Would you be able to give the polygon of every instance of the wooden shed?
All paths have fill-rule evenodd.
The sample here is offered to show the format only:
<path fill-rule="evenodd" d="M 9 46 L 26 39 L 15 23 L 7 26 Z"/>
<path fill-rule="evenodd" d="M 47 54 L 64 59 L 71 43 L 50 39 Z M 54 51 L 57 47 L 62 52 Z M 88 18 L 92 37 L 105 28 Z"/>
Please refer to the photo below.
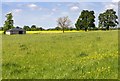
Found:
<path fill-rule="evenodd" d="M 17 34 L 26 34 L 26 31 L 23 29 L 19 27 L 15 27 L 17 28 L 13 28 L 6 31 L 7 36 L 8 35 Z"/>

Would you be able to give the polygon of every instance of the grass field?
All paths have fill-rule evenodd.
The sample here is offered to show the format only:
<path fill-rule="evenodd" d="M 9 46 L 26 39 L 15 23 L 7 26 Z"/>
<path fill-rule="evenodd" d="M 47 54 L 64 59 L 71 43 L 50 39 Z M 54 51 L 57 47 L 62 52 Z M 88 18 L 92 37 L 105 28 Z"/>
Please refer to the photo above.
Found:
<path fill-rule="evenodd" d="M 65 34 L 59 33 L 47 33 L 35 34 L 17 35 L 13 35 L 7 36 L 9 35 L 4 35 L 2 36 L 3 50 L 2 58 L 3 58 L 2 74 L 2 78 L 5 79 L 117 79 L 118 77 L 118 32 L 116 31 L 103 31 L 101 32 L 85 32 L 63 33 Z"/>

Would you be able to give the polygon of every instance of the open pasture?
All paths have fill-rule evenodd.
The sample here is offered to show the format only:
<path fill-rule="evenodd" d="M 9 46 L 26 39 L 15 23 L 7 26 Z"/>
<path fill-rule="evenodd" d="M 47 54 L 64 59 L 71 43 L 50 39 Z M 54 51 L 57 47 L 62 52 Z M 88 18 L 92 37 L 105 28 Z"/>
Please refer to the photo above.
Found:
<path fill-rule="evenodd" d="M 77 32 L 59 33 L 44 33 L 36 34 L 16 35 L 9 35 L 11 36 L 6 35 L 2 35 L 2 39 L 3 49 L 2 47 L 3 52 L 2 57 L 3 61 L 2 70 L 2 78 L 5 79 L 117 79 L 118 75 L 118 32 L 116 31 L 102 31 L 100 32 Z"/>

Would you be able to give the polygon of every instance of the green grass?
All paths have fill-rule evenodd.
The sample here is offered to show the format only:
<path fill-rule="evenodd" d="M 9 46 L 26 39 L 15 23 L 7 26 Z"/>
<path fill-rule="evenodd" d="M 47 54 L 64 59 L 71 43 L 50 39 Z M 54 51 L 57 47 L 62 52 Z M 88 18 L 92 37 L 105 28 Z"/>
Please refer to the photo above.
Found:
<path fill-rule="evenodd" d="M 101 32 L 85 32 L 63 33 L 65 34 L 60 33 L 54 34 L 56 33 L 44 34 L 45 33 L 40 34 L 36 34 L 16 35 L 10 35 L 12 36 L 4 35 L 2 36 L 3 44 L 3 50 L 2 59 L 3 57 L 2 78 L 5 79 L 117 79 L 118 73 L 118 32 L 116 31 L 105 31 Z"/>

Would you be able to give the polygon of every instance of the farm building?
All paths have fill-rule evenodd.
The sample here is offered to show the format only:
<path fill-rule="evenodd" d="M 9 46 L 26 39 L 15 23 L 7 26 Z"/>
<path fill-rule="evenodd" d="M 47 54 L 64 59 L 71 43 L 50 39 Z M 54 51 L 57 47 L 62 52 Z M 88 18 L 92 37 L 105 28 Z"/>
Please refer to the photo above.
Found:
<path fill-rule="evenodd" d="M 6 31 L 7 36 L 8 35 L 17 34 L 26 34 L 26 31 L 23 29 L 19 27 L 15 27 L 17 28 L 13 28 Z"/>

